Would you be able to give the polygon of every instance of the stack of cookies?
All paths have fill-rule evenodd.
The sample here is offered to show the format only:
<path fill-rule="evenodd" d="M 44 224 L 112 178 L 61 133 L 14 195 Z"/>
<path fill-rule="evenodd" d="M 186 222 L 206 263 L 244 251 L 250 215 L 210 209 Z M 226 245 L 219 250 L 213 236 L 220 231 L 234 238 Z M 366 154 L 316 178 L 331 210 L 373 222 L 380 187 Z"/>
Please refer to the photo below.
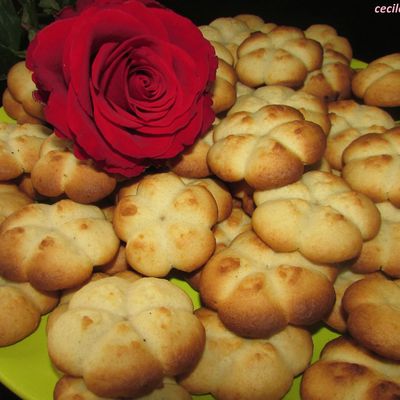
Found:
<path fill-rule="evenodd" d="M 383 56 L 361 70 L 353 68 L 351 44 L 331 26 L 320 24 L 303 29 L 267 23 L 255 15 L 219 18 L 199 29 L 214 47 L 219 61 L 213 96 L 216 118 L 211 129 L 184 153 L 132 180 L 103 173 L 90 161 L 76 160 L 69 141 L 57 138 L 45 124 L 41 111 L 31 107 L 23 91 L 31 93 L 31 78 L 21 63 L 10 72 L 3 108 L 18 124 L 0 123 L 0 302 L 4 311 L 0 319 L 0 347 L 14 344 L 34 332 L 42 316 L 50 312 L 47 325 L 48 354 L 60 378 L 54 390 L 54 399 L 186 399 L 206 393 L 218 400 L 284 399 L 297 376 L 301 378 L 301 399 L 400 399 L 400 183 L 400 131 L 391 112 L 399 106 L 400 54 Z M 338 338 L 327 344 L 318 360 L 313 359 L 313 332 L 323 325 L 337 333 Z M 172 282 L 178 277 L 200 296 L 200 306 L 195 308 L 188 294 Z"/>

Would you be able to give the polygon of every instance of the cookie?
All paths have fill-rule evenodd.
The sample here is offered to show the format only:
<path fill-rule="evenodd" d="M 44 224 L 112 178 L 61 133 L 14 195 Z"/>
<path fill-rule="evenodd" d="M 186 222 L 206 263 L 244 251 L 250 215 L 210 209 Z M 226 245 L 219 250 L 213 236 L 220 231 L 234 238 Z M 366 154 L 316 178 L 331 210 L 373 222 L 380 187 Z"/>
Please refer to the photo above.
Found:
<path fill-rule="evenodd" d="M 340 337 L 330 342 L 324 347 L 320 359 L 305 371 L 301 383 L 301 399 L 306 400 L 315 400 L 319 399 L 332 400 L 347 400 L 354 399 L 373 400 L 377 399 L 382 400 L 397 399 L 400 395 L 400 384 L 399 363 L 382 358 L 370 352 L 352 340 L 345 337 Z"/>
<path fill-rule="evenodd" d="M 109 398 L 100 397 L 89 391 L 84 382 L 83 379 L 64 375 L 63 377 L 58 380 L 54 390 L 54 400 L 113 400 Z M 165 378 L 163 381 L 161 386 L 142 396 L 128 399 L 126 400 L 191 400 L 190 394 L 181 386 L 176 383 L 176 381 L 170 378 Z"/>
<path fill-rule="evenodd" d="M 0 183 L 0 224 L 7 217 L 24 206 L 33 202 L 33 200 L 23 192 L 15 185 L 11 183 Z"/>
<path fill-rule="evenodd" d="M 353 76 L 353 72 L 350 63 L 353 53 L 351 45 L 348 39 L 338 34 L 335 28 L 326 24 L 315 24 L 308 27 L 304 32 L 306 37 L 314 40 L 320 43 L 323 49 L 323 61 L 320 69 L 310 72 L 307 77 L 301 90 L 314 95 L 328 102 L 350 98 L 352 93 L 351 84 Z"/>
<path fill-rule="evenodd" d="M 199 289 L 202 301 L 208 307 L 217 311 L 220 319 L 229 329 L 242 336 L 249 337 L 258 337 L 267 336 L 285 328 L 288 324 L 297 325 L 310 325 L 322 319 L 332 308 L 335 297 L 333 286 L 336 270 L 333 266 L 313 263 L 304 258 L 299 252 L 275 252 L 257 237 L 253 231 L 247 231 L 236 237 L 227 248 L 216 253 L 207 263 L 202 270 Z"/>
<path fill-rule="evenodd" d="M 120 239 L 126 243 L 126 257 L 128 262 L 134 270 L 144 275 L 162 277 L 167 275 L 173 267 L 183 271 L 191 272 L 200 267 L 207 261 L 214 251 L 215 247 L 215 239 L 211 229 L 218 220 L 218 208 L 213 196 L 206 188 L 200 185 L 185 184 L 176 174 L 170 172 L 151 175 L 147 175 L 140 179 L 131 195 L 120 196 L 115 210 L 113 223 L 115 230 Z"/>
<path fill-rule="evenodd" d="M 379 355 L 388 359 L 400 361 L 400 313 L 399 309 L 400 299 L 400 280 L 393 280 L 378 278 L 373 279 L 363 279 L 352 284 L 345 292 L 342 302 L 344 310 L 348 314 L 347 323 L 348 330 L 352 337 L 369 350 Z"/>
<path fill-rule="evenodd" d="M 95 266 L 106 264 L 115 256 L 120 246 L 120 241 L 114 231 L 111 223 L 107 221 L 101 209 L 93 205 L 85 205 L 68 200 L 62 200 L 51 205 L 42 203 L 28 204 L 5 219 L 0 228 L 0 275 L 9 280 L 20 282 L 29 282 L 38 289 L 52 291 L 76 286 L 88 279 L 92 273 Z"/>
<path fill-rule="evenodd" d="M 380 273 L 373 273 L 367 274 L 357 273 L 346 267 L 340 267 L 336 278 L 334 284 L 334 288 L 336 297 L 334 306 L 328 316 L 324 318 L 324 322 L 330 327 L 336 331 L 344 334 L 347 330 L 347 315 L 343 307 L 342 302 L 343 296 L 348 287 L 353 283 L 359 280 L 363 279 L 379 277 Z"/>
<path fill-rule="evenodd" d="M 273 23 L 265 23 L 263 19 L 258 16 L 251 14 L 242 14 L 234 17 L 220 17 L 215 19 L 208 24 L 199 26 L 199 28 L 205 38 L 209 40 L 219 56 L 231 65 L 235 65 L 237 61 L 237 50 L 240 44 L 254 31 L 268 32 L 277 26 Z M 225 48 L 229 53 L 224 52 Z"/>
<path fill-rule="evenodd" d="M 360 254 L 364 242 L 370 240 L 377 235 L 380 227 L 380 214 L 374 203 L 366 196 L 351 189 L 343 179 L 333 174 L 320 171 L 309 171 L 303 175 L 299 181 L 281 188 L 255 192 L 254 197 L 256 208 L 252 215 L 253 228 L 263 241 L 277 251 L 291 252 L 296 250 L 314 262 L 327 263 L 334 263 L 352 259 Z"/>
<path fill-rule="evenodd" d="M 235 103 L 228 112 L 228 115 L 237 112 L 243 111 L 250 112 L 254 112 L 266 105 L 286 105 L 294 108 L 301 112 L 305 120 L 313 122 L 317 124 L 321 127 L 325 134 L 329 133 L 331 125 L 328 113 L 328 108 L 325 102 L 316 96 L 305 92 L 299 91 L 280 85 L 271 85 L 267 86 L 263 86 L 254 90 L 250 93 L 238 97 Z"/>
<path fill-rule="evenodd" d="M 377 271 L 382 271 L 387 275 L 394 278 L 400 278 L 400 252 L 398 244 L 400 240 L 400 210 L 389 202 L 375 204 L 381 213 L 381 227 L 376 237 L 364 243 L 362 250 L 359 256 L 349 264 L 351 269 L 357 273 L 369 273 Z"/>
<path fill-rule="evenodd" d="M 54 292 L 47 292 L 38 290 L 28 283 L 18 283 L 6 280 L 0 276 L 0 306 L 2 310 L 0 317 L 0 346 L 8 346 L 14 344 L 30 335 L 36 330 L 39 325 L 42 315 L 46 314 L 56 307 L 59 300 L 58 293 Z"/>
<path fill-rule="evenodd" d="M 354 94 L 362 100 L 365 104 L 382 107 L 395 107 L 400 106 L 400 53 L 392 53 L 376 59 L 369 63 L 365 69 L 358 71 L 352 82 L 352 89 Z"/>
<path fill-rule="evenodd" d="M 2 102 L 4 109 L 9 116 L 21 124 L 26 123 L 40 124 L 44 119 L 43 104 L 42 104 L 34 98 L 34 91 L 37 89 L 35 84 L 32 79 L 32 72 L 25 66 L 25 61 L 21 61 L 14 64 L 7 73 L 7 87 L 3 93 Z"/>
<path fill-rule="evenodd" d="M 200 360 L 192 371 L 179 380 L 180 384 L 193 394 L 211 393 L 214 397 L 221 400 L 240 399 L 244 400 L 281 399 L 290 388 L 294 378 L 306 368 L 310 360 L 312 351 L 312 343 L 310 333 L 303 329 L 290 326 L 275 335 L 258 339 L 248 339 L 239 337 L 227 329 L 218 318 L 217 314 L 205 308 L 201 308 L 195 312 L 205 328 L 206 334 L 206 343 L 204 352 Z"/>
<path fill-rule="evenodd" d="M 325 155 L 326 159 L 333 169 L 341 171 L 343 164 L 342 157 L 345 149 L 351 142 L 367 133 L 382 133 L 395 126 L 395 121 L 387 112 L 377 107 L 370 106 L 359 104 L 353 100 L 343 100 L 330 103 L 328 107 L 331 124 L 331 128 L 329 133 Z"/>
<path fill-rule="evenodd" d="M 321 159 L 325 150 L 326 137 L 320 126 L 310 121 L 305 121 L 303 115 L 297 110 L 289 106 L 277 105 L 267 105 L 254 112 L 237 112 L 226 117 L 214 128 L 214 143 L 207 154 L 207 162 L 212 172 L 221 179 L 227 182 L 235 182 L 243 180 L 253 188 L 261 190 L 279 187 L 297 181 L 303 173 L 305 165 L 313 164 Z"/>
<path fill-rule="evenodd" d="M 98 169 L 89 161 L 83 161 L 76 158 L 72 150 L 72 142 L 64 139 L 58 138 L 55 134 L 51 134 L 42 144 L 40 149 L 39 158 L 33 167 L 31 172 L 31 176 L 33 189 L 43 196 L 53 198 L 58 198 L 63 196 L 80 203 L 87 204 L 98 202 L 112 193 L 116 186 L 117 181 L 116 178 Z"/>
<path fill-rule="evenodd" d="M 171 171 L 182 177 L 191 178 L 204 178 L 209 177 L 212 173 L 209 168 L 207 161 L 207 153 L 213 143 L 213 127 L 220 122 L 219 118 L 215 118 L 213 125 L 205 135 L 197 139 L 194 144 L 185 150 L 179 155 L 172 159 L 166 161 L 167 165 Z"/>
<path fill-rule="evenodd" d="M 47 331 L 49 356 L 56 368 L 65 374 L 83 378 L 85 384 L 90 391 L 101 397 L 131 397 L 140 396 L 159 387 L 165 377 L 171 377 L 185 373 L 198 361 L 204 348 L 205 339 L 204 328 L 194 315 L 192 301 L 182 290 L 165 279 L 153 278 L 143 278 L 132 282 L 116 277 L 108 277 L 87 284 L 73 294 L 65 310 L 52 319 Z"/>
<path fill-rule="evenodd" d="M 298 88 L 302 86 L 309 72 L 319 69 L 321 67 L 323 58 L 323 50 L 321 44 L 312 39 L 308 39 L 300 28 L 289 26 L 277 26 L 268 33 L 260 32 L 255 32 L 241 43 L 237 50 L 238 60 L 235 67 L 239 80 L 247 86 L 254 87 L 277 84 L 294 88 Z"/>
<path fill-rule="evenodd" d="M 7 181 L 18 177 L 25 173 L 30 173 L 34 165 L 39 158 L 39 153 L 41 145 L 46 138 L 50 135 L 52 131 L 43 125 L 26 123 L 22 124 L 13 124 L 0 122 L 0 181 Z"/>
<path fill-rule="evenodd" d="M 342 176 L 353 189 L 364 194 L 376 202 L 381 202 L 390 201 L 395 207 L 400 207 L 400 128 L 396 127 L 381 134 L 369 133 L 353 141 L 346 149 L 343 154 L 343 160 L 344 166 L 342 172 Z"/>

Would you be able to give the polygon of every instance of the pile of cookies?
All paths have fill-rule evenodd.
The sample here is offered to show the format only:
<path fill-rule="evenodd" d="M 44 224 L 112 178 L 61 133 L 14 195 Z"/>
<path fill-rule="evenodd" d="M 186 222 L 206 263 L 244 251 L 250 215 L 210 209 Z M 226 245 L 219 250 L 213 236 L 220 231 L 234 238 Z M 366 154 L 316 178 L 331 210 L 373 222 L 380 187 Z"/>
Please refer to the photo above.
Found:
<path fill-rule="evenodd" d="M 3 99 L 4 109 L 18 124 L 0 123 L 0 305 L 0 346 L 11 345 L 35 332 L 42 315 L 48 314 L 47 333 L 49 358 L 61 376 L 54 390 L 54 399 L 188 399 L 192 396 L 209 393 L 216 399 L 283 399 L 295 377 L 301 375 L 301 399 L 391 399 L 400 397 L 400 129 L 390 111 L 400 106 L 400 53 L 383 56 L 359 71 L 352 66 L 352 45 L 331 26 L 320 24 L 303 29 L 267 23 L 253 14 L 216 19 L 199 29 L 214 47 L 219 61 L 213 96 L 216 118 L 211 129 L 184 153 L 132 180 L 103 173 L 90 161 L 76 160 L 70 143 L 57 137 L 43 120 L 43 110 L 31 104 L 32 80 L 22 62 L 11 69 Z M 323 324 L 341 335 L 325 346 L 318 361 L 311 363 L 313 349 L 312 332 Z M 169 278 L 185 280 L 200 294 L 201 306 L 195 311 L 190 297 Z"/>

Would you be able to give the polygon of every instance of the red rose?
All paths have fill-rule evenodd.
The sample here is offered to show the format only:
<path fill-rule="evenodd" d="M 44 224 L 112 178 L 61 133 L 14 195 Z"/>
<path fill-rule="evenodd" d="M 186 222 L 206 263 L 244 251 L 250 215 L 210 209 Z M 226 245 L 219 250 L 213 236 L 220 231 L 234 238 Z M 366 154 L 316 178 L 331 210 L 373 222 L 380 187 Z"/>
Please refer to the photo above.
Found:
<path fill-rule="evenodd" d="M 156 160 L 173 158 L 209 128 L 214 119 L 210 89 L 215 76 L 217 61 L 213 48 L 191 21 L 162 6 L 154 0 L 104 0 L 96 1 L 79 0 L 76 9 L 68 8 L 61 13 L 57 20 L 40 31 L 29 46 L 26 61 L 38 89 L 37 97 L 45 103 L 44 110 L 47 122 L 53 126 L 57 135 L 74 141 L 74 154 L 79 158 L 90 158 L 108 172 L 131 176 L 138 175 Z"/>

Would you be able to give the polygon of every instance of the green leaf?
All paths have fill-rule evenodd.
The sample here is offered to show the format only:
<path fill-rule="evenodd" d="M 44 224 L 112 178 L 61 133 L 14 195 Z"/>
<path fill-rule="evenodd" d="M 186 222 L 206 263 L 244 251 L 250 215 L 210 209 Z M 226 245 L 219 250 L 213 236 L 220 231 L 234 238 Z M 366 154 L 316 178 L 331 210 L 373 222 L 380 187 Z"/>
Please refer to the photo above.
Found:
<path fill-rule="evenodd" d="M 19 17 L 12 1 L 13 0 L 0 0 L 0 44 L 7 47 L 17 50 L 19 49 L 21 38 L 22 33 L 22 29 Z"/>
<path fill-rule="evenodd" d="M 56 13 L 60 11 L 62 6 L 55 0 L 40 0 L 39 2 L 39 6 L 46 14 L 50 14 L 54 15 Z"/>
<path fill-rule="evenodd" d="M 28 31 L 32 30 L 35 31 L 39 29 L 39 22 L 37 9 L 36 4 L 34 0 L 19 0 L 20 3 L 22 7 L 22 11 L 21 22 L 22 26 Z"/>

